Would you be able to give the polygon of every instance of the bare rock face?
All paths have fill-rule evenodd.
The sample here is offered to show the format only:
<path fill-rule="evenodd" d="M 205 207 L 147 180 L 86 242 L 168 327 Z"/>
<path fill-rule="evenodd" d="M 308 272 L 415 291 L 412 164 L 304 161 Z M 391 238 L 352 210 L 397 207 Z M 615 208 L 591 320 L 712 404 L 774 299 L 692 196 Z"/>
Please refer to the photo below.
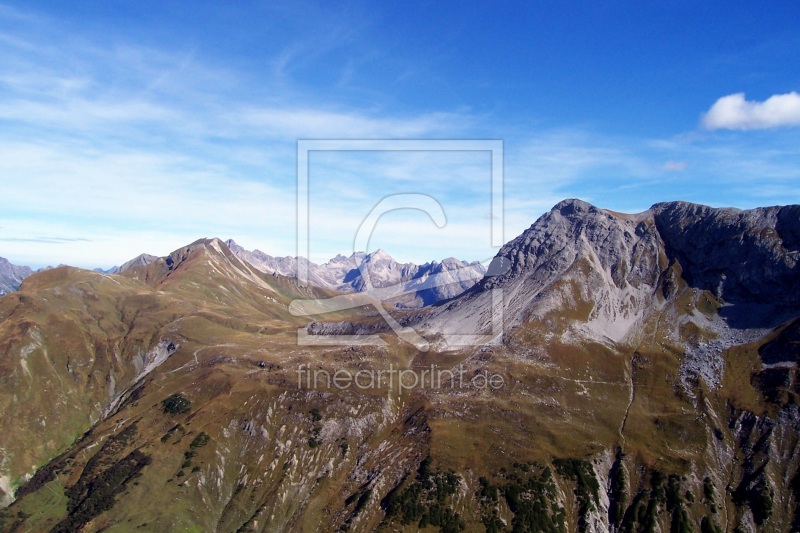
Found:
<path fill-rule="evenodd" d="M 279 275 L 292 278 L 297 278 L 299 265 L 304 264 L 308 274 L 308 280 L 312 285 L 324 288 L 332 288 L 337 282 L 334 274 L 302 257 L 273 257 L 259 250 L 247 250 L 231 239 L 224 242 L 234 255 L 264 273 Z"/>
<path fill-rule="evenodd" d="M 479 310 L 490 308 L 488 293 L 494 289 L 502 289 L 504 301 L 504 327 L 511 327 L 524 321 L 543 320 L 553 313 L 576 314 L 574 322 L 595 337 L 621 341 L 643 317 L 643 311 L 653 304 L 667 262 L 663 253 L 663 244 L 650 214 L 624 215 L 600 209 L 580 200 L 564 200 L 535 222 L 528 230 L 501 248 L 490 267 L 486 277 L 474 288 L 429 320 L 432 329 L 450 330 L 450 324 L 464 324 L 474 331 L 485 330 L 490 317 Z"/>
<path fill-rule="evenodd" d="M 528 230 L 502 248 L 496 257 L 511 264 L 507 275 L 486 279 L 480 286 L 487 288 L 502 285 L 522 276 L 544 283 L 558 276 L 583 253 L 593 253 L 618 287 L 627 282 L 634 286 L 646 285 L 655 286 L 661 273 L 657 255 L 663 250 L 667 259 L 681 264 L 683 277 L 691 286 L 712 291 L 725 301 L 797 305 L 800 301 L 800 206 L 760 208 L 751 210 L 720 209 L 684 202 L 658 203 L 646 212 L 634 215 L 623 215 L 599 209 L 581 200 L 564 200 L 541 218 Z"/>
<path fill-rule="evenodd" d="M 510 266 L 507 274 L 488 278 L 481 284 L 483 288 L 491 288 L 504 285 L 522 277 L 531 278 L 543 286 L 557 279 L 580 257 L 589 257 L 598 262 L 598 266 L 608 272 L 615 286 L 622 287 L 626 282 L 636 287 L 643 285 L 655 286 L 658 279 L 658 238 L 652 223 L 645 214 L 625 216 L 602 210 L 580 200 L 565 200 L 557 205 L 520 236 L 507 244 L 497 253 L 497 258 Z"/>

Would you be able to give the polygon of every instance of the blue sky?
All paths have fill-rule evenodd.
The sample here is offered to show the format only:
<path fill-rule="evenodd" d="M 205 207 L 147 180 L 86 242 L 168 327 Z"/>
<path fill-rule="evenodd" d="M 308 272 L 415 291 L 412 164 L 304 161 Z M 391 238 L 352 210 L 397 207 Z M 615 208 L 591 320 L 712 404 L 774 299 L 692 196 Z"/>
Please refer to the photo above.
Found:
<path fill-rule="evenodd" d="M 749 207 L 800 202 L 800 4 L 796 2 L 589 2 L 473 3 L 435 2 L 389 3 L 131 2 L 0 2 L 0 256 L 36 267 L 58 263 L 107 268 L 143 252 L 161 255 L 203 236 L 220 236 L 277 256 L 296 254 L 296 157 L 298 139 L 502 139 L 504 148 L 504 235 L 509 241 L 562 198 L 577 197 L 617 211 L 637 212 L 656 202 L 681 199 L 717 206 Z M 440 201 L 449 223 L 439 230 L 419 211 L 395 211 L 381 218 L 370 242 L 402 260 L 424 261 L 448 256 L 482 260 L 494 255 L 486 227 L 497 214 L 488 212 L 490 161 L 486 153 L 319 152 L 309 157 L 310 252 L 316 262 L 353 250 L 353 236 L 370 209 L 388 193 L 425 193 Z"/>

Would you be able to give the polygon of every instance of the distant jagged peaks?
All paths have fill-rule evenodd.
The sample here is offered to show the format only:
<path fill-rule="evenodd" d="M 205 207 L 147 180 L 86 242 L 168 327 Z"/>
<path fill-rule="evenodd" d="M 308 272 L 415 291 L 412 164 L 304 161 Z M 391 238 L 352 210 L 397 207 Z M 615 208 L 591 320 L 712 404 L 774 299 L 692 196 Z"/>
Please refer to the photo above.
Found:
<path fill-rule="evenodd" d="M 6 294 L 17 290 L 25 278 L 31 275 L 33 271 L 30 267 L 15 265 L 5 258 L 0 257 L 0 295 Z"/>
<path fill-rule="evenodd" d="M 381 248 L 371 253 L 356 252 L 347 257 L 340 254 L 320 265 L 301 257 L 273 257 L 258 250 L 248 251 L 231 239 L 225 243 L 237 257 L 246 261 L 263 272 L 297 278 L 298 265 L 301 261 L 306 264 L 310 284 L 342 292 L 359 292 L 368 290 L 368 284 L 361 271 L 362 265 L 368 273 L 370 287 L 377 289 L 395 287 L 404 295 L 392 302 L 405 307 L 419 307 L 455 297 L 470 288 L 482 278 L 487 269 L 479 262 L 467 263 L 454 258 L 417 265 L 413 263 L 399 263 Z"/>
<path fill-rule="evenodd" d="M 487 271 L 480 262 L 467 263 L 454 258 L 417 265 L 413 263 L 399 263 L 382 249 L 370 253 L 356 252 L 347 257 L 341 254 L 320 265 L 301 257 L 273 257 L 259 250 L 247 250 L 231 239 L 224 242 L 216 238 L 198 240 L 162 258 L 143 253 L 122 265 L 116 272 L 128 274 L 150 283 L 159 283 L 202 247 L 214 255 L 227 257 L 226 261 L 241 262 L 263 273 L 297 279 L 300 264 L 306 268 L 308 285 L 340 292 L 361 292 L 369 290 L 392 289 L 381 293 L 385 300 L 400 307 L 421 307 L 456 297 L 476 284 Z"/>

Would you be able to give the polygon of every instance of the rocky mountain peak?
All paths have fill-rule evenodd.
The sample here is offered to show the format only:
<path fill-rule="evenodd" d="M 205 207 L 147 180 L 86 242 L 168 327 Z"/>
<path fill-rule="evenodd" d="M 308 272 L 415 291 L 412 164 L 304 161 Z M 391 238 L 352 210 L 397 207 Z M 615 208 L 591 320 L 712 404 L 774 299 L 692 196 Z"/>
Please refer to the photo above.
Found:
<path fill-rule="evenodd" d="M 800 303 L 800 206 L 771 207 L 746 210 L 712 207 L 683 202 L 658 203 L 644 213 L 627 214 L 604 210 L 579 200 L 565 200 L 540 217 L 530 228 L 501 248 L 487 274 L 477 286 L 429 321 L 437 327 L 474 322 L 473 330 L 485 329 L 487 317 L 479 312 L 487 308 L 490 289 L 504 289 L 506 325 L 512 326 L 526 320 L 548 320 L 555 316 L 570 316 L 578 312 L 582 319 L 577 335 L 619 342 L 638 333 L 647 317 L 668 305 L 678 305 L 678 300 L 705 294 L 721 309 L 716 319 L 698 318 L 699 327 L 707 327 L 721 338 L 735 338 L 731 328 L 756 334 L 759 328 L 778 326 Z"/>
<path fill-rule="evenodd" d="M 541 217 L 527 230 L 500 249 L 497 258 L 511 266 L 506 274 L 486 279 L 483 283 L 487 288 L 503 285 L 519 277 L 526 277 L 538 272 L 541 283 L 554 279 L 582 255 L 597 260 L 602 267 L 618 277 L 638 272 L 637 278 L 654 283 L 663 269 L 656 260 L 662 250 L 670 262 L 679 262 L 688 284 L 710 290 L 724 300 L 794 304 L 800 303 L 800 206 L 772 207 L 748 210 L 717 208 L 685 202 L 668 202 L 655 204 L 646 212 L 634 215 L 613 214 L 579 200 L 565 200 Z"/>
<path fill-rule="evenodd" d="M 366 255 L 368 261 L 376 261 L 380 260 L 385 261 L 395 261 L 387 252 L 380 248 Z"/>
<path fill-rule="evenodd" d="M 598 208 L 589 203 L 579 199 L 565 199 L 558 203 L 551 209 L 550 213 L 557 213 L 565 217 L 583 217 L 588 213 L 597 212 Z"/>
<path fill-rule="evenodd" d="M 159 258 L 156 256 L 145 253 L 143 253 L 138 256 L 124 263 L 116 269 L 116 273 L 120 273 L 125 272 L 134 268 L 146 266 L 152 263 Z"/>
<path fill-rule="evenodd" d="M 572 199 L 560 202 L 549 212 L 540 217 L 530 228 L 501 248 L 495 259 L 509 266 L 506 272 L 496 276 L 486 278 L 483 283 L 486 289 L 506 284 L 511 280 L 538 272 L 541 283 L 546 283 L 561 274 L 581 256 L 598 261 L 604 268 L 613 269 L 620 275 L 623 271 L 630 272 L 630 265 L 624 267 L 619 263 L 641 255 L 641 243 L 645 241 L 653 247 L 653 225 L 634 217 L 624 217 L 613 215 L 586 202 Z"/>

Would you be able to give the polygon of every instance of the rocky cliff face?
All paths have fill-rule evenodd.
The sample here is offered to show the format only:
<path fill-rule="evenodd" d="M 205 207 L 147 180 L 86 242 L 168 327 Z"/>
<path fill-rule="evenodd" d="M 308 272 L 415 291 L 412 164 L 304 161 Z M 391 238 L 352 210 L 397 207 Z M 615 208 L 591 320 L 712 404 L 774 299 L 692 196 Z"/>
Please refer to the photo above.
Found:
<path fill-rule="evenodd" d="M 490 331 L 493 314 L 489 312 L 492 290 L 502 293 L 503 346 L 515 346 L 519 357 L 555 367 L 575 363 L 575 351 L 601 345 L 618 352 L 632 354 L 624 373 L 630 381 L 630 400 L 619 429 L 629 447 L 642 426 L 630 422 L 642 399 L 641 380 L 660 366 L 672 391 L 657 392 L 651 384 L 644 387 L 664 405 L 674 401 L 707 420 L 707 438 L 688 428 L 672 429 L 684 439 L 701 441 L 707 457 L 691 464 L 707 464 L 709 483 L 732 495 L 724 516 L 707 518 L 731 530 L 761 531 L 771 519 L 774 530 L 789 530 L 797 520 L 795 486 L 787 481 L 797 479 L 798 413 L 796 407 L 800 358 L 794 345 L 800 314 L 797 297 L 800 278 L 797 235 L 800 228 L 800 206 L 789 206 L 748 210 L 718 209 L 681 202 L 656 204 L 646 212 L 630 215 L 606 211 L 575 199 L 557 205 L 526 231 L 501 249 L 494 261 L 499 275 L 489 275 L 460 299 L 423 318 L 422 326 L 432 338 L 438 332 Z M 646 499 L 661 490 L 648 473 L 642 481 L 649 488 L 638 495 Z M 614 522 L 604 518 L 600 530 L 614 529 Z M 590 365 L 585 384 L 598 379 Z M 619 468 L 639 468 L 625 459 Z M 628 500 L 628 512 L 636 512 L 634 503 Z M 782 519 L 773 516 L 782 505 Z"/>
<path fill-rule="evenodd" d="M 497 258 L 507 261 L 510 265 L 508 273 L 485 280 L 481 287 L 493 288 L 523 277 L 543 288 L 559 277 L 580 258 L 591 257 L 597 260 L 596 266 L 608 272 L 614 285 L 621 286 L 627 283 L 637 287 L 643 283 L 653 286 L 657 282 L 659 245 L 655 230 L 646 213 L 637 215 L 620 215 L 605 211 L 579 200 L 566 200 L 557 205 L 521 235 L 508 243 L 498 252 Z"/>
<path fill-rule="evenodd" d="M 664 244 L 667 257 L 683 266 L 683 276 L 691 286 L 713 291 L 717 298 L 730 303 L 762 303 L 778 305 L 800 305 L 800 206 L 773 207 L 748 210 L 716 209 L 684 202 L 655 204 L 649 211 Z"/>

